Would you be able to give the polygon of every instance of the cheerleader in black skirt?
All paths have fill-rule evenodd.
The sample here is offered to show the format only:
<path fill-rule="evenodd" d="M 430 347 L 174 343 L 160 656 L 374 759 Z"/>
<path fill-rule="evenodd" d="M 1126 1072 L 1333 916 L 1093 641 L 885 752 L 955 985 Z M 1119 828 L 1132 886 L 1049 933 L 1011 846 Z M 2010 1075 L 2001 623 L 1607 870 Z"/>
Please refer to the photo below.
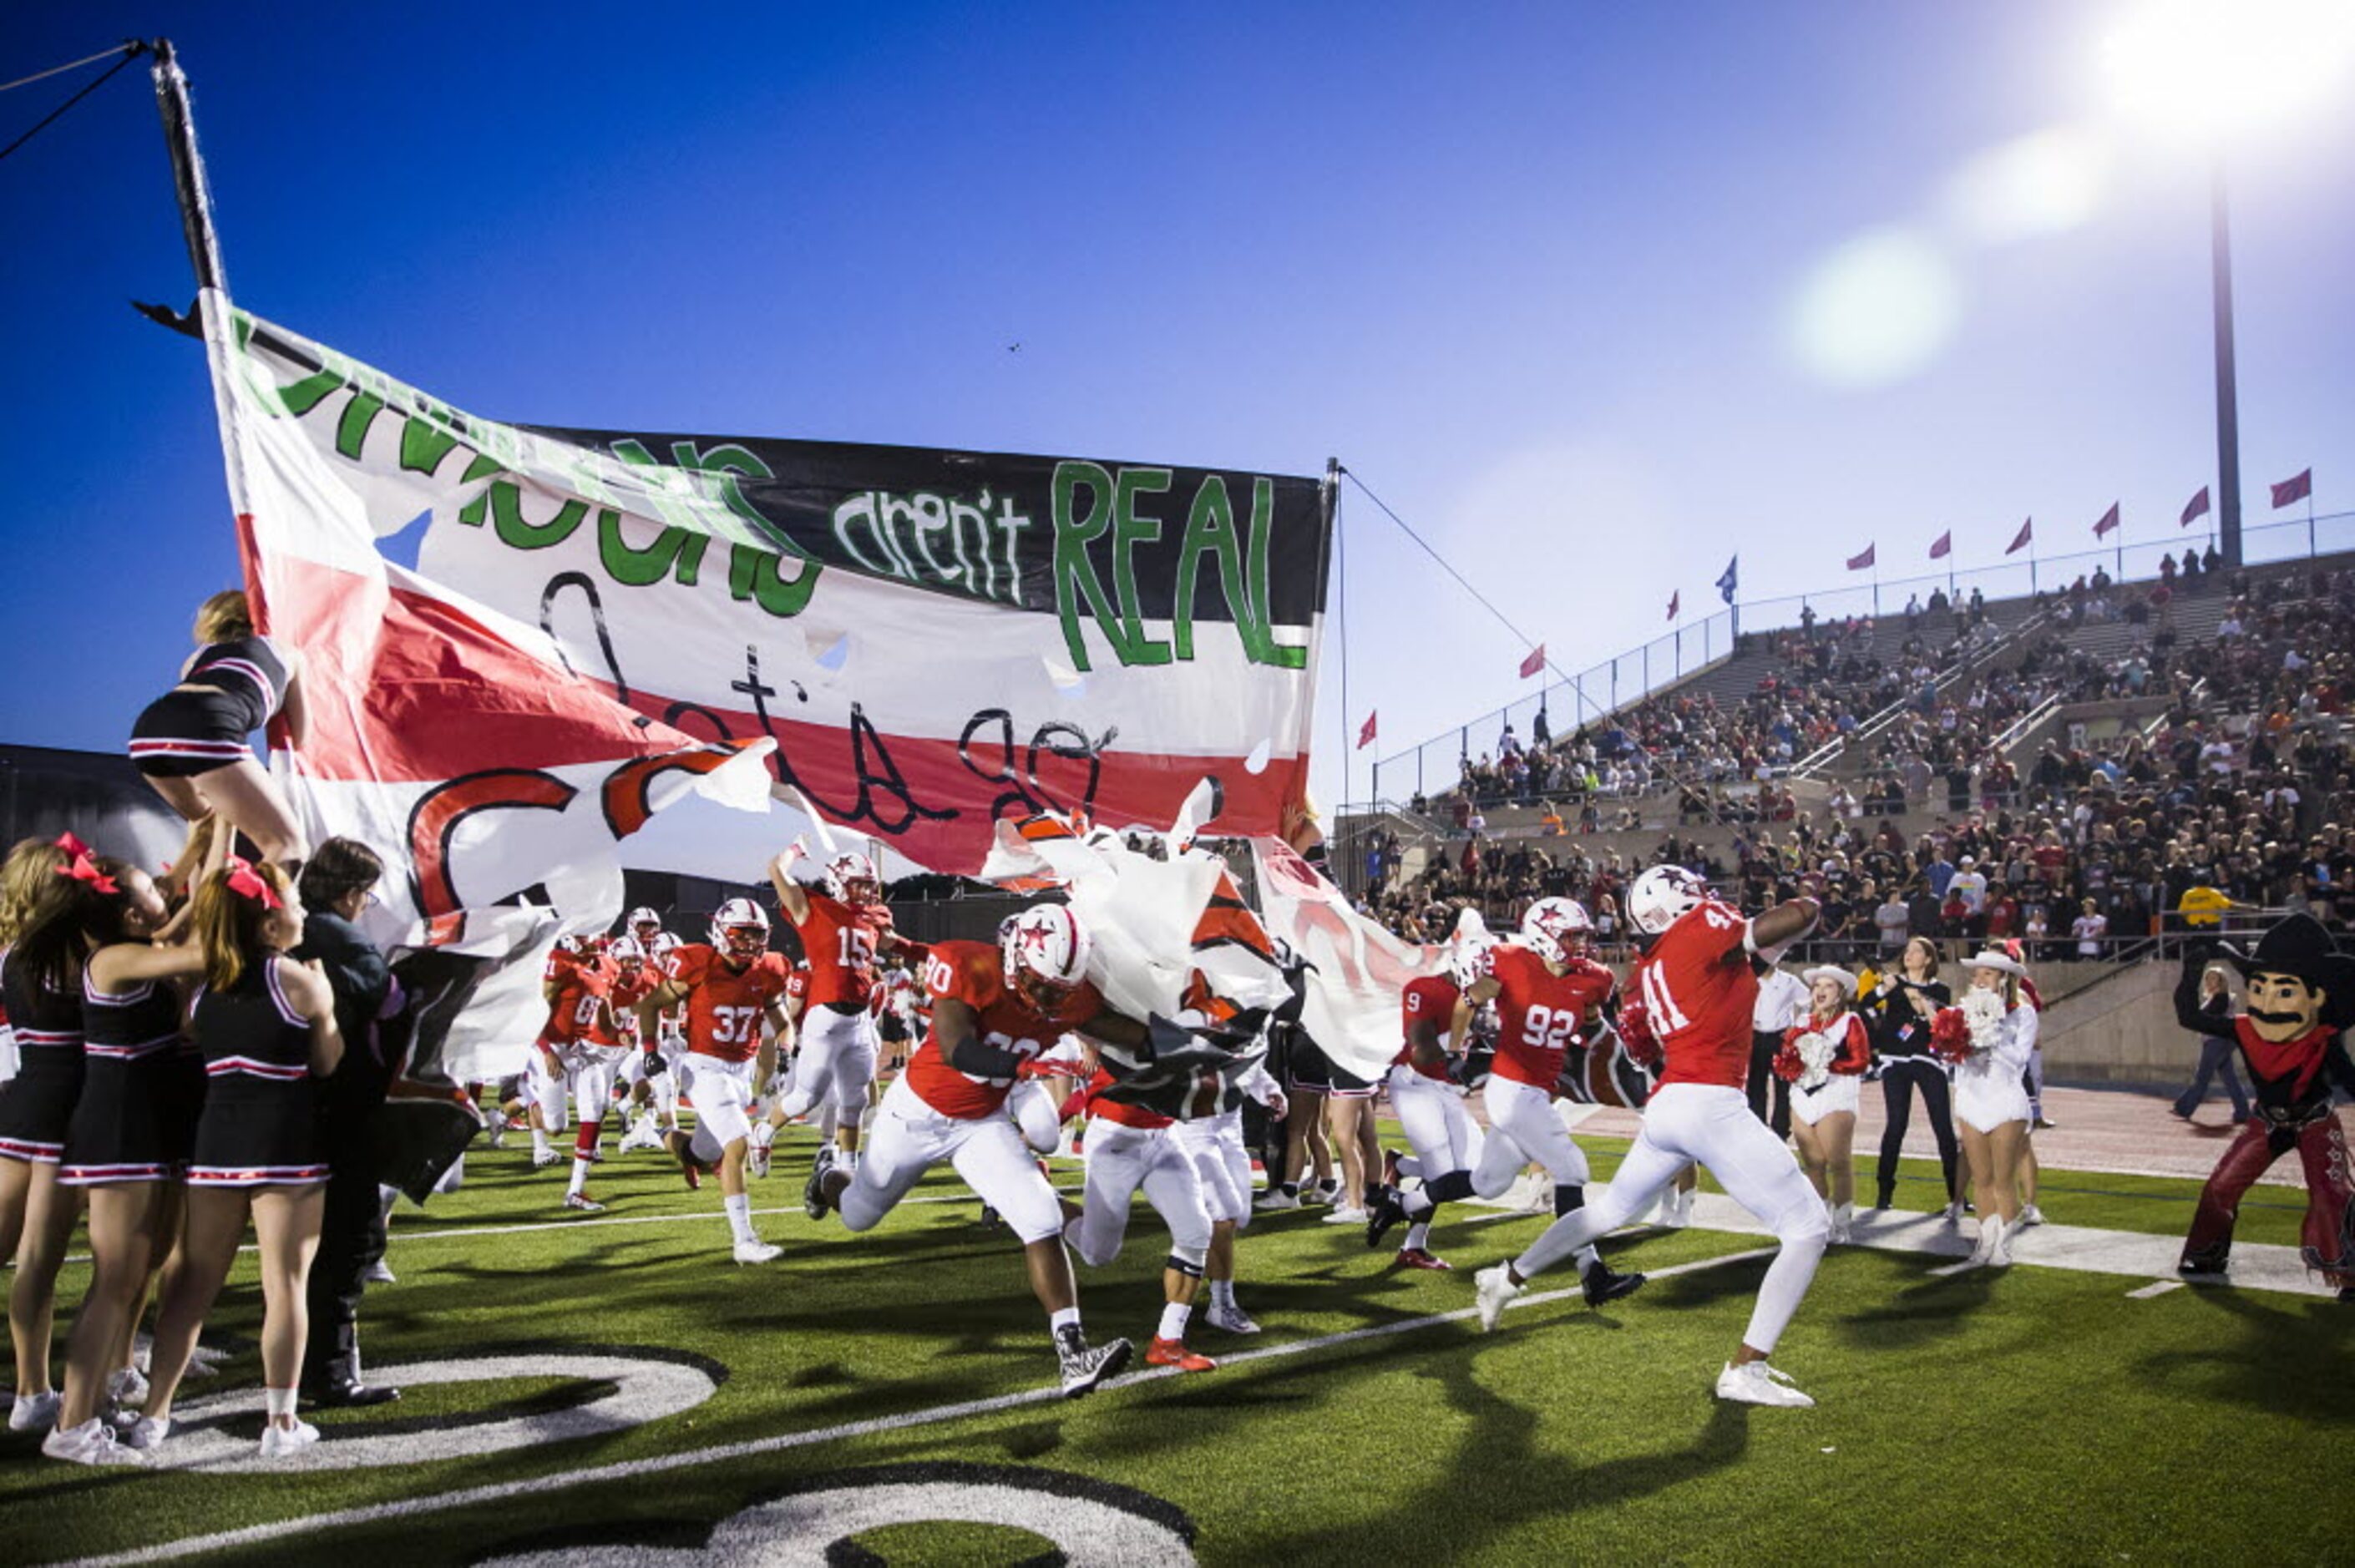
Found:
<path fill-rule="evenodd" d="M 261 1349 L 267 1420 L 260 1446 L 265 1459 L 292 1455 L 317 1439 L 318 1429 L 296 1419 L 295 1405 L 307 1332 L 306 1279 L 321 1233 L 328 1164 L 319 1132 L 314 1081 L 333 1072 L 343 1054 L 329 984 L 319 971 L 283 956 L 301 940 L 304 913 L 293 885 L 278 866 L 239 863 L 209 877 L 197 895 L 195 925 L 205 952 L 205 986 L 192 1010 L 192 1025 L 208 1082 L 189 1173 L 188 1218 L 182 1261 L 160 1308 L 151 1361 L 152 1386 L 140 1435 L 152 1444 L 168 1435 L 171 1405 L 200 1327 L 231 1266 L 250 1218 L 259 1245 L 264 1306 Z"/>
<path fill-rule="evenodd" d="M 82 889 L 63 874 L 88 848 L 69 835 L 59 841 L 27 840 L 16 846 L 0 870 L 0 991 L 14 1034 L 19 1063 L 17 1074 L 0 1087 L 0 1255 L 16 1258 L 9 1296 L 16 1369 L 9 1429 L 42 1433 L 53 1425 L 61 1397 L 51 1386 L 49 1359 L 55 1281 L 79 1211 L 78 1196 L 56 1181 L 66 1130 L 81 1086 L 83 1065 L 81 1007 L 77 989 L 41 984 L 16 944 L 35 922 L 52 917 Z"/>
<path fill-rule="evenodd" d="M 304 858 L 305 842 L 282 794 L 250 749 L 250 735 L 274 718 L 282 719 L 286 741 L 299 747 L 308 728 L 298 652 L 256 632 L 245 594 L 229 590 L 212 596 L 200 607 L 193 630 L 198 649 L 183 668 L 179 683 L 143 710 L 133 727 L 128 752 L 144 778 L 186 819 L 193 822 L 213 813 L 250 840 L 266 861 L 291 865 Z"/>
<path fill-rule="evenodd" d="M 171 1250 L 178 1222 L 178 1186 L 193 1130 L 195 1081 L 180 1029 L 182 1000 L 177 982 L 195 977 L 203 960 L 196 945 L 159 945 L 150 938 L 166 925 L 166 905 L 154 880 L 136 867 L 78 853 L 55 874 L 71 888 L 48 918 L 35 922 L 10 953 L 38 988 L 78 990 L 82 1009 L 83 1079 L 63 1137 L 57 1181 L 87 1192 L 92 1274 L 69 1340 L 63 1402 L 43 1452 L 88 1464 L 137 1459 L 118 1447 L 101 1414 L 115 1373 L 128 1366 L 134 1318 L 153 1274 Z"/>

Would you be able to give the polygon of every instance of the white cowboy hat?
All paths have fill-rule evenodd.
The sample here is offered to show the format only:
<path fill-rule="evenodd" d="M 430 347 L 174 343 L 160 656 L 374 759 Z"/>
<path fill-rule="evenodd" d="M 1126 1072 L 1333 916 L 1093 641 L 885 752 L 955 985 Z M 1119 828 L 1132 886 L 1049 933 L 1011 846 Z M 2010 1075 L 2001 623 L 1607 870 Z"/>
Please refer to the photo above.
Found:
<path fill-rule="evenodd" d="M 2026 978 L 2025 967 L 1999 949 L 1983 950 L 1967 960 L 1964 966 L 1967 969 L 1994 969 L 2015 977 Z"/>
<path fill-rule="evenodd" d="M 1830 979 L 1838 984 L 1844 995 L 1851 999 L 1858 993 L 1858 978 L 1851 972 L 1837 966 L 1825 965 L 1810 969 L 1803 971 L 1802 980 L 1811 990 L 1820 980 Z"/>

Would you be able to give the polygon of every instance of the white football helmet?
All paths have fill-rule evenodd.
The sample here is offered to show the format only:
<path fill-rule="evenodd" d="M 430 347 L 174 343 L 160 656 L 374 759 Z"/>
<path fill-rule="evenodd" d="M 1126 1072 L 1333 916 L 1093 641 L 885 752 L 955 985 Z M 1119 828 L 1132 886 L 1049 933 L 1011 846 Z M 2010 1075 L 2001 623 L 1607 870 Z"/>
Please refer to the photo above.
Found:
<path fill-rule="evenodd" d="M 645 948 L 634 937 L 626 935 L 613 938 L 604 955 L 617 963 L 643 962 L 646 956 Z"/>
<path fill-rule="evenodd" d="M 1628 918 L 1636 930 L 1647 936 L 1658 936 L 1710 896 L 1707 880 L 1683 866 L 1663 865 L 1647 869 L 1636 879 L 1629 891 L 1627 901 Z"/>
<path fill-rule="evenodd" d="M 827 863 L 826 872 L 829 884 L 837 892 L 837 895 L 853 903 L 870 903 L 878 901 L 880 895 L 880 881 L 871 859 L 863 853 L 853 851 L 837 855 Z"/>
<path fill-rule="evenodd" d="M 771 923 L 764 910 L 751 899 L 738 896 L 723 903 L 711 917 L 709 934 L 712 946 L 731 957 L 753 958 L 767 948 Z"/>
<path fill-rule="evenodd" d="M 649 958 L 659 962 L 681 944 L 681 938 L 666 930 L 657 934 L 650 943 L 644 944 Z"/>
<path fill-rule="evenodd" d="M 1067 905 L 1038 905 L 1007 919 L 999 929 L 1001 956 L 1007 984 L 1042 1013 L 1051 1012 L 1085 979 L 1092 948 L 1091 936 Z"/>
<path fill-rule="evenodd" d="M 1501 944 L 1495 938 L 1483 932 L 1459 940 L 1449 959 L 1451 976 L 1459 991 L 1465 991 L 1491 973 L 1494 950 Z"/>
<path fill-rule="evenodd" d="M 1593 932 L 1593 923 L 1584 906 L 1574 899 L 1550 895 L 1535 902 L 1525 914 L 1521 927 L 1521 941 L 1550 963 L 1561 964 L 1584 956 Z"/>
<path fill-rule="evenodd" d="M 624 931 L 643 942 L 650 936 L 644 928 L 650 926 L 659 931 L 661 925 L 660 917 L 651 907 L 641 906 L 631 910 L 624 923 Z"/>

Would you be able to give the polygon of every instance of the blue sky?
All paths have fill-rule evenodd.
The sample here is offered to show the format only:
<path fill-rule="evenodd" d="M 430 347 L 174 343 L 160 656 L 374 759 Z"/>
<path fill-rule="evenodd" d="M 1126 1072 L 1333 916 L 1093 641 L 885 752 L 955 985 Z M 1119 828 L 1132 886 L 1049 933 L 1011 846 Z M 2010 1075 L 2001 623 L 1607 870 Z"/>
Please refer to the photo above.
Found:
<path fill-rule="evenodd" d="M 2214 471 L 2204 163 L 2107 122 L 2093 46 L 2119 6 L 2084 0 L 1647 6 L 118 6 L 48 7 L 0 41 L 0 80 L 138 35 L 169 30 L 194 82 L 233 291 L 247 306 L 486 415 L 561 425 L 757 433 L 1148 458 L 1312 473 L 1337 454 L 1571 670 L 1657 634 L 1672 590 L 1694 611 L 1737 549 L 1747 598 L 1842 584 L 1841 557 L 1876 540 L 1887 576 L 1913 569 L 1946 526 L 1964 567 L 1992 559 L 2028 514 L 2049 549 L 2083 547 L 2103 508 L 2123 500 L 2129 542 L 2173 536 L 2176 510 Z M 15 588 L 0 738 L 111 748 L 183 655 L 188 609 L 235 570 L 201 356 L 123 304 L 191 291 L 144 69 L 135 67 L 0 167 L 0 283 L 13 307 L 5 411 L 18 469 L 0 514 Z M 2323 512 L 2355 509 L 2354 90 L 2233 153 L 2245 493 L 2312 463 Z M 1383 754 L 1517 694 L 1518 644 L 1349 493 L 1349 713 L 1337 704 L 1338 644 L 1329 642 L 1317 792 L 1337 796 L 1341 736 L 1378 705 Z M 1861 368 L 1802 349 L 1793 324 L 1824 264 L 1859 238 L 1898 275 L 1895 323 L 1827 283 L 1828 322 L 1904 360 Z M 1957 196 L 2008 183 L 1979 159 L 2024 137 L 2074 126 L 2057 190 L 2030 180 L 2031 207 Z M 81 78 L 0 95 L 0 133 L 27 125 Z"/>

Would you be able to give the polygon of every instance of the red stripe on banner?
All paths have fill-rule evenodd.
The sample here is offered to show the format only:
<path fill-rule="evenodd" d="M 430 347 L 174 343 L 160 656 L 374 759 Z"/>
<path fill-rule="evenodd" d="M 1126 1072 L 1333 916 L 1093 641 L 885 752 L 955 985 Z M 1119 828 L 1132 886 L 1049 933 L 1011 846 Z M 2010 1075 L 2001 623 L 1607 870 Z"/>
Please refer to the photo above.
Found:
<path fill-rule="evenodd" d="M 1221 779 L 1225 808 L 1211 831 L 1221 835 L 1276 835 L 1307 784 L 1305 757 L 1277 757 L 1253 776 L 1240 755 L 1202 756 L 1121 748 L 1096 758 L 1075 754 L 1080 737 L 1060 726 L 1021 731 L 1006 714 L 974 715 L 958 736 L 887 735 L 855 718 L 847 726 L 719 707 L 634 690 L 623 707 L 617 689 L 547 665 L 442 601 L 411 588 L 379 589 L 357 574 L 289 556 L 268 563 L 278 590 L 276 634 L 304 649 L 310 730 L 297 767 L 316 779 L 413 784 L 586 764 L 619 764 L 703 742 L 775 738 L 772 776 L 799 787 L 827 819 L 880 838 L 918 863 L 946 872 L 977 871 L 990 845 L 992 822 L 1050 809 L 1124 822 L 1169 823 L 1205 774 Z"/>

